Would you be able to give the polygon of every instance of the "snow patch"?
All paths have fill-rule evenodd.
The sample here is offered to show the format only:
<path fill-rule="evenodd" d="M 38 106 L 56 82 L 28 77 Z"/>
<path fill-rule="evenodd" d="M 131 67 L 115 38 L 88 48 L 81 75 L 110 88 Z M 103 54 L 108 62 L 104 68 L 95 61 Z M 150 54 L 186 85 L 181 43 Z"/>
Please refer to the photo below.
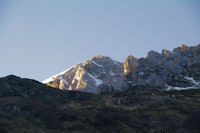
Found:
<path fill-rule="evenodd" d="M 62 82 L 66 85 L 70 85 L 69 84 L 66 80 L 62 79 L 59 81 Z"/>
<path fill-rule="evenodd" d="M 97 86 L 101 84 L 102 84 L 102 80 L 100 80 L 96 78 L 92 75 L 89 73 L 87 74 L 95 81 Z"/>
<path fill-rule="evenodd" d="M 185 90 L 195 88 L 193 87 L 175 87 L 167 85 L 166 84 L 167 88 L 166 89 L 167 91 L 172 90 Z"/>
<path fill-rule="evenodd" d="M 195 86 L 191 87 L 193 86 L 185 87 L 175 87 L 167 85 L 165 86 L 167 87 L 166 90 L 185 90 L 195 88 Z M 198 86 L 200 85 L 200 82 L 197 82 L 197 81 L 192 78 L 194 77 L 183 77 L 195 85 Z"/>
<path fill-rule="evenodd" d="M 61 73 L 54 75 L 47 79 L 41 82 L 43 83 L 44 83 L 44 84 L 52 81 L 58 76 L 64 75 L 66 72 L 76 67 L 76 65 L 79 65 L 77 64 L 68 69 L 61 72 Z"/>
<path fill-rule="evenodd" d="M 103 67 L 103 65 L 100 65 L 95 62 L 96 61 L 91 60 L 93 63 L 99 67 Z"/>
<path fill-rule="evenodd" d="M 115 76 L 115 74 L 111 71 L 109 72 L 111 76 Z"/>
<path fill-rule="evenodd" d="M 81 76 L 80 78 L 81 74 L 80 72 L 77 72 L 74 78 L 75 79 L 79 81 L 80 79 L 81 81 Z"/>
<path fill-rule="evenodd" d="M 41 82 L 44 84 L 52 81 L 53 81 L 57 75 L 55 76 L 53 76 Z"/>
<path fill-rule="evenodd" d="M 188 80 L 194 84 L 198 86 L 200 85 L 200 82 L 197 82 L 197 81 L 192 78 L 194 77 L 183 77 Z"/>
<path fill-rule="evenodd" d="M 69 85 L 69 83 L 65 80 L 61 80 L 67 85 Z"/>
<path fill-rule="evenodd" d="M 144 75 L 144 72 L 139 72 L 139 75 Z"/>

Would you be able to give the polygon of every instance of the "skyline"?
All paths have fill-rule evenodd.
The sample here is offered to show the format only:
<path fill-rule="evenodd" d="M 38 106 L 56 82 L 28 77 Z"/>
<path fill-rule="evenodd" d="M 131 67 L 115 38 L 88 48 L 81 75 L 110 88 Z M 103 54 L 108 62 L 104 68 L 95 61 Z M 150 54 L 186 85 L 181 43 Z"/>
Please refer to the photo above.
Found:
<path fill-rule="evenodd" d="M 200 2 L 197 0 L 188 0 L 162 1 L 154 0 L 150 2 L 146 0 L 141 1 L 137 0 L 133 1 L 127 0 L 123 2 L 119 0 L 99 1 L 94 1 L 88 0 L 84 1 L 66 1 L 60 0 L 59 2 L 51 0 L 51 1 L 43 0 L 28 1 L 22 0 L 16 1 L 12 0 L 8 2 L 9 1 L 0 1 L 0 31 L 0 58 L 1 62 L 0 77 L 12 74 L 23 77 L 36 79 L 42 81 L 49 77 L 65 70 L 78 63 L 83 62 L 96 55 L 101 55 L 108 56 L 118 61 L 123 62 L 127 56 L 132 55 L 136 57 L 145 57 L 148 51 L 153 50 L 159 52 L 163 49 L 171 50 L 181 44 L 185 44 L 188 46 L 197 46 L 200 42 Z"/>

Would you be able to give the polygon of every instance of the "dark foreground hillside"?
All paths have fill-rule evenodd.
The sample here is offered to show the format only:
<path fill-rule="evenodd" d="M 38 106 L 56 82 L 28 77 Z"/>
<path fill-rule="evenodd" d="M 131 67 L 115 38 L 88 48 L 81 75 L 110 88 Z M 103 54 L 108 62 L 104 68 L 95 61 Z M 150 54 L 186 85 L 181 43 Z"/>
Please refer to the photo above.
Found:
<path fill-rule="evenodd" d="M 49 87 L 33 80 L 23 79 L 13 76 L 9 76 L 4 78 L 0 78 L 0 133 L 77 133 L 114 133 L 118 132 L 123 133 L 144 133 L 195 133 L 200 132 L 200 90 L 170 91 L 160 91 L 156 88 L 136 87 L 130 87 L 127 91 L 115 93 L 93 94 L 69 91 L 63 91 Z"/>

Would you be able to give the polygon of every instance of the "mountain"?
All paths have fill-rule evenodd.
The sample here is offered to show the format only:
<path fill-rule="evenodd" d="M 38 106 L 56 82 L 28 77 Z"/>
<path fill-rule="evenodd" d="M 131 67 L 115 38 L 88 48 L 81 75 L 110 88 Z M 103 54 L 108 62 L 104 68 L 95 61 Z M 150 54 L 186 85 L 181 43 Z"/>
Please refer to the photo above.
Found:
<path fill-rule="evenodd" d="M 123 64 L 112 59 L 108 57 L 102 56 L 96 56 L 92 58 L 91 58 L 84 63 L 82 63 L 75 65 L 71 68 L 48 79 L 42 82 L 50 86 L 64 90 L 80 90 L 80 91 L 96 93 L 103 91 L 110 91 L 114 89 L 116 90 L 120 90 L 122 88 L 124 79 L 123 68 Z"/>
<path fill-rule="evenodd" d="M 42 82 L 52 87 L 58 88 L 64 90 L 77 90 L 86 92 L 97 93 L 104 91 L 122 90 L 126 89 L 128 85 L 137 86 L 145 86 L 158 87 L 165 90 L 176 89 L 181 90 L 183 89 L 200 88 L 200 44 L 193 47 L 188 47 L 185 45 L 181 45 L 172 51 L 164 50 L 160 53 L 153 51 L 148 52 L 147 58 L 137 58 L 133 56 L 128 56 L 123 63 L 118 62 L 114 60 L 109 57 L 101 56 L 96 56 L 88 60 L 84 63 L 77 64 L 71 68 Z"/>
<path fill-rule="evenodd" d="M 145 58 L 140 58 L 138 59 L 132 56 L 127 57 L 124 63 L 124 69 L 126 80 L 133 85 L 155 86 L 163 87 L 166 89 L 181 89 L 196 88 L 200 88 L 200 45 L 198 45 L 194 47 L 188 47 L 185 45 L 180 45 L 179 47 L 174 49 L 172 52 L 165 50 L 162 51 L 162 54 L 158 53 L 159 52 L 151 51 L 149 52 L 147 57 Z"/>
<path fill-rule="evenodd" d="M 200 132 L 200 89 L 193 89 L 176 91 L 178 90 L 163 91 L 155 87 L 154 88 L 138 86 L 129 86 L 126 90 L 119 92 L 107 92 L 96 94 L 74 91 L 59 90 L 45 85 L 37 81 L 33 80 L 16 77 L 16 76 L 11 75 L 6 77 L 0 78 L 0 133 L 117 133 L 115 132 L 124 133 L 141 133 L 154 132 L 161 133 L 165 132 L 174 133 L 195 133 Z"/>

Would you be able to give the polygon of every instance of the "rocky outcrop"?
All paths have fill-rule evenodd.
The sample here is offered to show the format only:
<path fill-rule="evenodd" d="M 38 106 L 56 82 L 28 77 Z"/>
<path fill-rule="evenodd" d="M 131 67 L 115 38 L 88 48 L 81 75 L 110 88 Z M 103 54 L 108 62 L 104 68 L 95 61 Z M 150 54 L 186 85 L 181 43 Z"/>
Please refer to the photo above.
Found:
<path fill-rule="evenodd" d="M 177 87 L 181 88 L 182 87 L 191 87 L 199 88 L 200 86 L 200 45 L 198 45 L 194 47 L 188 47 L 185 45 L 180 45 L 179 47 L 174 49 L 172 52 L 165 50 L 162 51 L 162 54 L 152 51 L 149 52 L 146 58 L 143 58 L 137 59 L 131 56 L 128 56 L 124 63 L 124 70 L 125 76 L 127 81 L 133 85 L 157 86 L 165 87 L 169 88 L 169 86 L 172 88 L 176 86 Z"/>
<path fill-rule="evenodd" d="M 133 71 L 136 66 L 137 68 L 138 64 L 135 62 L 137 62 L 137 58 L 136 58 L 132 56 L 128 56 L 125 61 L 123 65 L 124 67 L 124 74 L 127 75 Z"/>
<path fill-rule="evenodd" d="M 92 58 L 91 58 L 84 63 L 80 63 L 65 71 L 48 79 L 42 82 L 50 86 L 64 90 L 78 90 L 88 92 L 97 93 L 103 91 L 120 90 L 122 87 L 124 82 L 123 65 L 122 63 L 115 61 L 108 57 L 102 56 L 96 56 Z"/>

